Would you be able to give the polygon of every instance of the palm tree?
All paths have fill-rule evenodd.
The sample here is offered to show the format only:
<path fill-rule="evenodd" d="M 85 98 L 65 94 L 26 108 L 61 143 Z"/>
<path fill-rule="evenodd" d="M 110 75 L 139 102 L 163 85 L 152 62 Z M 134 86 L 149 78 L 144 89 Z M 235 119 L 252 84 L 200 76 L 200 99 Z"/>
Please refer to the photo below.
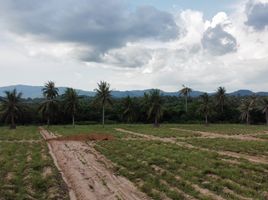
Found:
<path fill-rule="evenodd" d="M 105 107 L 107 104 L 112 105 L 112 97 L 110 88 L 110 84 L 106 82 L 102 81 L 99 84 L 98 82 L 98 87 L 99 88 L 95 89 L 96 93 L 95 101 L 101 104 L 102 108 L 102 124 L 104 128 L 105 118 Z"/>
<path fill-rule="evenodd" d="M 185 98 L 185 111 L 188 112 L 188 104 L 187 106 L 188 102 L 188 96 L 192 91 L 192 89 L 188 87 L 187 88 L 184 84 L 183 87 L 179 92 L 181 96 L 182 94 Z"/>
<path fill-rule="evenodd" d="M 42 89 L 44 97 L 46 97 L 46 99 L 52 99 L 57 97 L 58 95 L 58 88 L 55 87 L 55 83 L 52 81 L 47 81 L 49 82 L 45 83 L 45 85 L 43 89 Z"/>
<path fill-rule="evenodd" d="M 203 114 L 204 114 L 205 120 L 205 124 L 208 125 L 208 117 L 211 113 L 212 111 L 212 107 L 210 102 L 209 97 L 207 93 L 204 93 L 204 94 L 200 96 L 201 100 L 201 104 L 199 108 L 199 112 Z"/>
<path fill-rule="evenodd" d="M 250 115 L 252 110 L 254 109 L 257 98 L 255 95 L 251 96 L 250 99 L 247 99 L 243 100 L 242 104 L 240 105 L 239 109 L 241 113 L 241 116 L 240 117 L 242 120 L 246 120 L 247 125 L 251 124 L 250 123 Z"/>
<path fill-rule="evenodd" d="M 155 127 L 159 127 L 159 121 L 163 114 L 163 101 L 160 92 L 160 90 L 156 89 L 154 89 L 150 91 L 147 97 L 149 108 L 147 115 L 148 113 L 148 118 L 154 117 L 154 125 Z"/>
<path fill-rule="evenodd" d="M 127 123 L 129 123 L 133 121 L 135 117 L 135 108 L 134 103 L 131 97 L 129 96 L 128 96 L 124 99 L 123 104 L 124 108 L 125 108 L 123 112 L 123 116 L 126 117 L 127 121 Z"/>
<path fill-rule="evenodd" d="M 0 98 L 2 114 L 5 121 L 9 121 L 11 122 L 10 127 L 10 129 L 16 129 L 16 126 L 15 121 L 22 112 L 23 110 L 23 104 L 21 103 L 21 99 L 22 93 L 17 93 L 16 89 L 15 89 L 11 91 L 5 91 L 5 97 L 1 99 Z"/>
<path fill-rule="evenodd" d="M 63 96 L 64 100 L 64 104 L 66 112 L 71 114 L 72 116 L 72 124 L 74 128 L 75 126 L 75 114 L 76 114 L 79 103 L 79 97 L 75 89 L 71 88 L 67 88 Z"/>
<path fill-rule="evenodd" d="M 40 113 L 41 111 L 42 116 L 47 118 L 47 125 L 49 128 L 50 123 L 50 119 L 52 116 L 54 112 L 58 107 L 58 102 L 56 99 L 56 98 L 58 95 L 58 88 L 55 87 L 55 83 L 51 81 L 47 81 L 49 82 L 45 83 L 45 87 L 42 90 L 43 92 L 43 96 L 47 99 L 46 100 L 42 102 L 39 108 Z"/>
<path fill-rule="evenodd" d="M 223 112 L 223 110 L 226 98 L 226 89 L 223 87 L 219 87 L 217 90 L 216 95 L 217 105 L 220 106 L 221 110 L 222 114 Z"/>
<path fill-rule="evenodd" d="M 263 98 L 260 102 L 260 110 L 265 114 L 266 120 L 266 125 L 268 125 L 268 98 Z"/>

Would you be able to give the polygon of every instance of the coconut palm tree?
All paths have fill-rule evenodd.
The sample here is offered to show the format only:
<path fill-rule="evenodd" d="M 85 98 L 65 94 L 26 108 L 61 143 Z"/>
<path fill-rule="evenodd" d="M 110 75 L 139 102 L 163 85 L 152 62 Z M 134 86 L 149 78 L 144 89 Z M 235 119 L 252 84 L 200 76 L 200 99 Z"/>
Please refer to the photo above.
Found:
<path fill-rule="evenodd" d="M 266 125 L 268 125 L 268 98 L 263 98 L 262 100 L 261 98 L 260 105 L 260 110 L 265 114 L 266 120 Z"/>
<path fill-rule="evenodd" d="M 156 89 L 154 89 L 150 91 L 147 97 L 149 109 L 147 115 L 148 113 L 148 118 L 154 118 L 154 125 L 155 127 L 159 127 L 159 121 L 163 114 L 163 101 L 161 95 L 160 90 Z"/>
<path fill-rule="evenodd" d="M 58 102 L 56 98 L 58 95 L 58 88 L 55 87 L 55 83 L 51 81 L 48 81 L 45 85 L 43 89 L 42 88 L 43 94 L 43 95 L 46 99 L 46 100 L 42 102 L 39 108 L 39 112 L 41 113 L 43 117 L 47 119 L 47 126 L 49 127 L 50 124 L 50 120 L 53 115 L 55 111 L 58 107 Z"/>
<path fill-rule="evenodd" d="M 55 83 L 52 81 L 47 81 L 49 82 L 45 83 L 45 85 L 43 89 L 42 88 L 43 96 L 47 98 L 45 99 L 53 99 L 57 97 L 58 95 L 58 88 L 55 87 Z"/>
<path fill-rule="evenodd" d="M 0 99 L 1 105 L 1 113 L 5 121 L 9 121 L 11 122 L 10 127 L 10 129 L 16 129 L 16 125 L 15 121 L 22 112 L 23 110 L 23 104 L 21 103 L 21 99 L 22 93 L 17 93 L 16 89 L 15 89 L 11 91 L 5 91 L 5 97 Z"/>
<path fill-rule="evenodd" d="M 187 106 L 188 102 L 188 97 L 189 95 L 192 91 L 192 89 L 188 87 L 187 88 L 184 84 L 183 87 L 179 92 L 181 96 L 182 94 L 185 98 L 185 111 L 188 112 L 188 104 Z"/>
<path fill-rule="evenodd" d="M 129 96 L 127 96 L 123 101 L 123 105 L 125 109 L 124 108 L 123 115 L 127 120 L 127 123 L 129 123 L 133 121 L 135 117 L 135 108 L 134 103 L 131 97 Z"/>
<path fill-rule="evenodd" d="M 98 88 L 94 90 L 96 91 L 95 102 L 100 103 L 102 107 L 102 124 L 104 128 L 105 118 L 105 107 L 107 104 L 112 105 L 112 97 L 110 88 L 110 84 L 106 82 L 102 81 L 99 83 L 98 84 Z"/>
<path fill-rule="evenodd" d="M 201 103 L 199 108 L 199 112 L 202 114 L 204 114 L 205 120 L 205 124 L 208 125 L 208 118 L 209 116 L 212 112 L 212 108 L 209 97 L 207 93 L 204 93 L 204 94 L 200 96 L 201 100 Z"/>
<path fill-rule="evenodd" d="M 67 88 L 64 94 L 63 95 L 64 100 L 64 104 L 66 112 L 71 114 L 72 116 L 72 124 L 74 128 L 75 126 L 75 115 L 77 111 L 79 104 L 79 97 L 75 89 L 71 88 Z"/>
<path fill-rule="evenodd" d="M 220 106 L 221 110 L 222 114 L 223 112 L 224 106 L 226 98 L 226 89 L 223 87 L 219 87 L 217 90 L 216 94 L 217 106 Z"/>
<path fill-rule="evenodd" d="M 240 117 L 242 120 L 246 120 L 247 125 L 251 124 L 250 123 L 251 111 L 254 109 L 257 98 L 254 94 L 253 96 L 252 96 L 248 99 L 243 100 L 241 105 L 240 105 L 239 109 L 241 113 Z"/>

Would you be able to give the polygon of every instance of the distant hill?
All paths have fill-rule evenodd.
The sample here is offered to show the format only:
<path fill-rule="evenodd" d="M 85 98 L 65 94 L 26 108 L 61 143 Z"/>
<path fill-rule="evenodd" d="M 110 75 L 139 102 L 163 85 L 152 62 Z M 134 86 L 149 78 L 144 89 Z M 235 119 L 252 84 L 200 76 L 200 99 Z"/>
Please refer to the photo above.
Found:
<path fill-rule="evenodd" d="M 42 90 L 43 86 L 39 86 L 19 85 L 12 85 L 14 86 L 10 86 L 0 87 L 0 96 L 4 96 L 4 91 L 14 90 L 12 89 L 16 88 L 18 92 L 22 92 L 24 98 L 41 98 L 42 96 Z M 119 91 L 113 91 L 112 94 L 115 97 L 120 98 L 125 97 L 129 95 L 131 97 L 140 97 L 144 95 L 144 93 L 150 91 L 150 89 L 145 89 L 147 90 L 139 90 Z M 239 90 L 234 92 L 228 94 L 228 95 L 235 96 L 249 96 L 255 93 L 249 90 Z M 80 95 L 87 96 L 91 96 L 91 97 L 95 95 L 95 91 L 88 91 L 77 89 L 77 91 Z M 162 91 L 163 96 L 179 96 L 179 92 L 168 92 Z M 189 95 L 192 97 L 197 97 L 204 93 L 205 92 L 199 91 L 194 91 Z M 268 96 L 268 92 L 257 92 L 256 95 L 263 96 Z M 59 94 L 63 94 L 67 87 L 59 87 Z M 215 93 L 209 93 L 209 95 L 213 95 Z"/>
<path fill-rule="evenodd" d="M 10 86 L 0 87 L 0 96 L 3 96 L 5 91 L 9 91 L 14 89 L 16 88 L 18 92 L 22 92 L 24 98 L 41 98 L 42 96 L 42 90 L 43 86 L 37 86 L 19 85 L 12 85 L 14 86 Z M 95 95 L 95 92 L 86 91 L 80 90 L 78 88 L 77 92 L 80 94 L 78 95 L 93 96 Z M 59 94 L 63 94 L 67 87 L 58 87 L 59 91 Z"/>

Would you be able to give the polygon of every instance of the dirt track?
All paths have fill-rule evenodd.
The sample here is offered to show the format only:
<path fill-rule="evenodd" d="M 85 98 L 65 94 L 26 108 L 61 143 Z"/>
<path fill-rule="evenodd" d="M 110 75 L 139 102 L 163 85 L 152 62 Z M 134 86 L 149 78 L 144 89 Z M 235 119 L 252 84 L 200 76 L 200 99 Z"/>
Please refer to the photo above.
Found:
<path fill-rule="evenodd" d="M 49 132 L 41 128 L 40 132 L 47 141 L 52 156 L 56 165 L 61 172 L 64 179 L 69 188 L 71 200 L 116 200 L 120 199 L 129 200 L 136 200 L 149 199 L 146 195 L 141 192 L 129 181 L 125 178 L 114 174 L 110 167 L 112 167 L 106 159 L 93 148 L 93 143 L 86 144 L 85 142 L 77 141 L 71 141 L 49 140 L 57 137 Z"/>

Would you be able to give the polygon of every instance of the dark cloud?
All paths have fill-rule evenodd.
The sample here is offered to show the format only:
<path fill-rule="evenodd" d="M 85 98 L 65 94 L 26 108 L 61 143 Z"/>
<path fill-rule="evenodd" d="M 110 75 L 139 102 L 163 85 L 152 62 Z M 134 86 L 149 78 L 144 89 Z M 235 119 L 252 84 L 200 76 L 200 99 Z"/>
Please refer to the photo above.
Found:
<path fill-rule="evenodd" d="M 246 20 L 245 24 L 252 27 L 256 30 L 264 30 L 267 26 L 268 28 L 268 3 L 257 2 L 257 3 L 253 1 L 249 1 L 247 5 L 246 4 L 246 8 L 247 22 Z"/>
<path fill-rule="evenodd" d="M 211 27 L 209 28 L 205 31 L 201 42 L 204 49 L 208 50 L 211 54 L 216 55 L 223 55 L 231 52 L 235 52 L 237 49 L 237 43 L 236 38 L 229 33 L 224 30 L 223 25 L 219 24 L 217 26 L 213 28 Z"/>
<path fill-rule="evenodd" d="M 129 10 L 122 0 L 115 0 L 111 1 L 103 0 L 48 0 L 44 1 L 34 0 L 0 0 L 0 16 L 10 30 L 19 34 L 27 34 L 50 41 L 69 42 L 87 46 L 94 49 L 95 53 L 88 56 L 80 56 L 86 59 L 95 60 L 99 60 L 96 56 L 107 51 L 107 50 L 124 46 L 127 42 L 136 41 L 144 39 L 155 39 L 164 41 L 174 39 L 178 36 L 178 28 L 171 14 L 166 12 L 160 11 L 153 7 L 140 7 L 133 11 Z"/>

